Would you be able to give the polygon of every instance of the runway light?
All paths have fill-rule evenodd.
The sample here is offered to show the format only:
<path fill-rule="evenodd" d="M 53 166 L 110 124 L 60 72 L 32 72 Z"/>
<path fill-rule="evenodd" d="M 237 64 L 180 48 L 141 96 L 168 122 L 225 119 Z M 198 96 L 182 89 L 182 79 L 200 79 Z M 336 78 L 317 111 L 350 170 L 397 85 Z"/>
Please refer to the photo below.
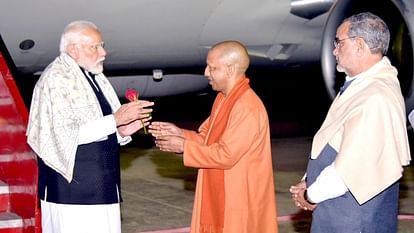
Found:
<path fill-rule="evenodd" d="M 161 80 L 163 77 L 163 71 L 160 69 L 154 69 L 153 72 L 153 79 L 156 80 Z"/>

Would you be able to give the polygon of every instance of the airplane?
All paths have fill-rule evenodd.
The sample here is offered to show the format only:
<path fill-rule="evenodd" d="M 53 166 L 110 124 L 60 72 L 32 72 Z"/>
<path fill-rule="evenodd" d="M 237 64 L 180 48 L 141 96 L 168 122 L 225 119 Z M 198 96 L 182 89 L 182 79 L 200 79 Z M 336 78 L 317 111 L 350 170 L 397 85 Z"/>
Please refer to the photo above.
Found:
<path fill-rule="evenodd" d="M 336 94 L 339 83 L 332 51 L 336 28 L 345 17 L 357 12 L 370 11 L 382 17 L 387 23 L 392 34 L 389 56 L 399 70 L 399 77 L 408 109 L 414 109 L 413 78 L 414 4 L 413 0 L 274 0 L 211 0 L 207 1 L 195 0 L 125 0 L 120 2 L 96 0 L 84 1 L 80 0 L 64 1 L 45 0 L 41 1 L 3 1 L 0 10 L 0 33 L 18 73 L 39 75 L 42 71 L 58 54 L 58 45 L 61 33 L 69 22 L 80 19 L 92 21 L 101 29 L 104 37 L 107 53 L 105 64 L 105 72 L 121 98 L 127 87 L 135 86 L 143 97 L 163 96 L 203 90 L 208 86 L 208 82 L 203 75 L 206 56 L 209 48 L 218 41 L 227 40 L 239 40 L 247 46 L 251 59 L 251 67 L 266 67 L 281 68 L 298 67 L 308 64 L 321 63 L 326 89 L 332 99 Z"/>

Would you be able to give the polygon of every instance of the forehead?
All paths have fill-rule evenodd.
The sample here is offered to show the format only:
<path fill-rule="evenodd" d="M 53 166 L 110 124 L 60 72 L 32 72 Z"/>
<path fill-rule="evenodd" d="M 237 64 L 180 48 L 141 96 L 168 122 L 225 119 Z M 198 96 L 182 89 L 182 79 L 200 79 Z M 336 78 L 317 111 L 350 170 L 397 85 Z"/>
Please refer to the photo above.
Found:
<path fill-rule="evenodd" d="M 88 43 L 99 43 L 103 41 L 102 36 L 100 32 L 92 28 L 89 28 L 81 32 L 82 36 L 82 41 Z"/>
<path fill-rule="evenodd" d="M 222 58 L 219 56 L 221 56 L 220 52 L 216 49 L 213 49 L 209 51 L 207 57 L 207 63 L 210 64 L 216 64 L 216 65 L 221 63 Z"/>
<path fill-rule="evenodd" d="M 337 36 L 340 35 L 347 35 L 349 30 L 350 25 L 350 21 L 349 23 L 348 21 L 343 23 L 338 27 L 337 32 Z"/>

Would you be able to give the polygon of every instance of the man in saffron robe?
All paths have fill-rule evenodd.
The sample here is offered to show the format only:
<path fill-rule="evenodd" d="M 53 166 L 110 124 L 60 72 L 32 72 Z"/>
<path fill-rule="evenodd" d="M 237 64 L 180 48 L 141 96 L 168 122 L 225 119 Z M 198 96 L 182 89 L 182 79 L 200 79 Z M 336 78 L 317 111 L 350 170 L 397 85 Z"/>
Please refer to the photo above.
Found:
<path fill-rule="evenodd" d="M 297 206 L 304 209 L 313 210 L 313 215 L 311 229 L 311 233 L 397 233 L 397 225 L 399 190 L 399 181 L 402 176 L 404 166 L 409 164 L 411 159 L 407 135 L 405 105 L 401 92 L 396 70 L 385 55 L 387 51 L 390 37 L 388 28 L 384 21 L 370 13 L 360 13 L 347 18 L 337 29 L 333 52 L 337 61 L 337 70 L 347 74 L 345 85 L 335 99 L 321 127 L 314 137 L 305 179 L 291 188 L 292 198 Z"/>
<path fill-rule="evenodd" d="M 60 49 L 60 55 L 45 69 L 35 87 L 33 94 L 27 132 L 28 143 L 38 156 L 39 170 L 39 179 L 38 186 L 42 215 L 42 229 L 44 233 L 83 233 L 121 233 L 120 204 L 121 198 L 119 152 L 119 144 L 123 145 L 131 141 L 130 135 L 148 124 L 148 113 L 152 111 L 143 107 L 153 106 L 152 102 L 145 101 L 133 102 L 121 105 L 111 85 L 103 73 L 103 63 L 106 55 L 102 36 L 96 25 L 87 21 L 74 21 L 67 26 L 61 36 Z"/>
<path fill-rule="evenodd" d="M 263 104 L 259 98 L 249 86 L 249 79 L 245 77 L 245 72 L 249 65 L 249 59 L 245 47 L 237 41 L 224 41 L 213 46 L 208 53 L 207 62 L 205 73 L 213 89 L 219 92 L 212 107 L 211 115 L 204 121 L 197 132 L 179 128 L 173 124 L 164 122 L 153 122 L 150 126 L 150 131 L 156 138 L 156 144 L 161 150 L 179 153 L 183 153 L 183 159 L 186 166 L 199 168 L 196 188 L 191 227 L 191 233 L 277 233 L 276 210 L 269 127 L 267 113 Z"/>

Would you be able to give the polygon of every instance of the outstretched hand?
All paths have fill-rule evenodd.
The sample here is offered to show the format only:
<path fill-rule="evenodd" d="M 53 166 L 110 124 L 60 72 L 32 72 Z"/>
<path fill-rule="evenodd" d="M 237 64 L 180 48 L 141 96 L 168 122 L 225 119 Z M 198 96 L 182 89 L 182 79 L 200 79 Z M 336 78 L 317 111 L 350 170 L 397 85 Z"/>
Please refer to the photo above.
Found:
<path fill-rule="evenodd" d="M 183 130 L 172 123 L 166 122 L 152 122 L 149 127 L 149 132 L 156 138 L 155 143 L 158 148 L 163 151 L 170 152 L 179 153 L 183 153 L 184 149 L 184 142 L 185 140 L 183 136 Z"/>
<path fill-rule="evenodd" d="M 170 135 L 166 136 L 160 136 L 156 138 L 155 143 L 158 148 L 163 151 L 170 152 L 179 153 L 183 153 L 184 151 L 184 143 L 185 139 L 183 137 L 177 136 Z"/>
<path fill-rule="evenodd" d="M 183 135 L 183 130 L 175 125 L 175 124 L 167 122 L 163 122 L 155 121 L 149 125 L 149 133 L 150 133 L 157 139 L 161 136 L 177 136 L 182 137 Z"/>

